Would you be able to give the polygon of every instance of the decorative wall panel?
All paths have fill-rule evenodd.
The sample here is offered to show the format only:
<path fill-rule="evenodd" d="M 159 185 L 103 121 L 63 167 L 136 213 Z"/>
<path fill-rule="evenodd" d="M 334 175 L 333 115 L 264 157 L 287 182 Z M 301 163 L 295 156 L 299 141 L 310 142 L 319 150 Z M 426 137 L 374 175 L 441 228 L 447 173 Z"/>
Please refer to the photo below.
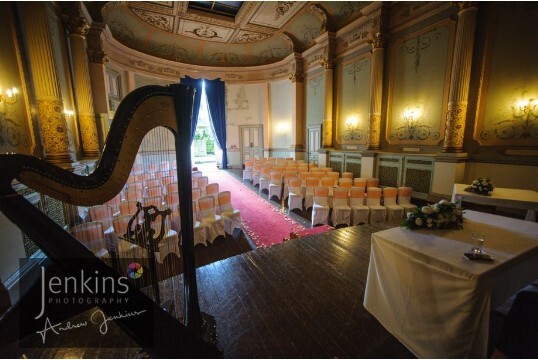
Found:
<path fill-rule="evenodd" d="M 368 132 L 368 121 L 370 102 L 370 82 L 371 62 L 370 55 L 357 57 L 341 63 L 337 67 L 337 84 L 336 109 L 337 113 L 336 132 L 336 141 L 340 144 L 366 144 Z"/>
<path fill-rule="evenodd" d="M 323 74 L 319 74 L 308 78 L 305 83 L 306 113 L 306 124 L 310 125 L 323 124 L 325 96 L 325 77 Z"/>
<path fill-rule="evenodd" d="M 536 46 L 536 19 L 538 15 L 538 5 L 534 2 L 495 3 L 492 13 L 493 18 L 488 22 L 489 26 L 487 33 L 489 37 L 486 43 L 486 49 L 483 61 L 484 67 L 480 104 L 477 125 L 474 132 L 474 137 L 481 145 L 492 146 L 538 146 L 538 67 L 538 46 Z"/>
<path fill-rule="evenodd" d="M 421 31 L 410 34 L 394 40 L 389 49 L 390 64 L 389 85 L 389 99 L 387 129 L 386 133 L 387 141 L 391 144 L 409 144 L 436 145 L 441 141 L 441 137 L 444 133 L 446 104 L 448 96 L 448 86 L 450 77 L 451 55 L 449 51 L 452 47 L 454 25 L 450 22 L 444 22 L 435 27 L 431 26 Z"/>

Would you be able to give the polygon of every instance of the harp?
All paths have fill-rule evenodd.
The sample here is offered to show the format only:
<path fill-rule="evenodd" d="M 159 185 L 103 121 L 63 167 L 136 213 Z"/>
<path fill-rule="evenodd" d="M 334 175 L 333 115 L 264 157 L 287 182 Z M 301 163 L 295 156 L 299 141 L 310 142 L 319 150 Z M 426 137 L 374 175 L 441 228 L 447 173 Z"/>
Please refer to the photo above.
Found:
<path fill-rule="evenodd" d="M 148 86 L 137 89 L 126 96 L 118 108 L 108 134 L 105 147 L 94 171 L 86 176 L 77 175 L 34 157 L 16 154 L 0 156 L 0 210 L 35 243 L 60 271 L 69 274 L 76 270 L 69 259 L 86 259 L 91 265 L 92 270 L 112 279 L 117 279 L 121 276 L 111 267 L 100 260 L 85 246 L 14 190 L 12 184 L 14 179 L 33 189 L 65 203 L 80 206 L 90 206 L 104 203 L 115 197 L 123 188 L 131 171 L 139 147 L 145 135 L 151 130 L 159 126 L 167 127 L 174 135 L 175 142 L 181 217 L 184 303 L 182 324 L 135 286 L 128 282 L 126 295 L 139 305 L 152 310 L 133 318 L 128 317 L 116 319 L 116 323 L 138 344 L 153 344 L 147 351 L 154 357 L 212 357 L 221 355 L 215 346 L 202 340 L 204 322 L 198 302 L 197 287 L 194 260 L 190 146 L 191 122 L 194 89 L 184 85 Z M 101 308 L 105 314 L 114 310 L 110 304 L 101 304 Z"/>

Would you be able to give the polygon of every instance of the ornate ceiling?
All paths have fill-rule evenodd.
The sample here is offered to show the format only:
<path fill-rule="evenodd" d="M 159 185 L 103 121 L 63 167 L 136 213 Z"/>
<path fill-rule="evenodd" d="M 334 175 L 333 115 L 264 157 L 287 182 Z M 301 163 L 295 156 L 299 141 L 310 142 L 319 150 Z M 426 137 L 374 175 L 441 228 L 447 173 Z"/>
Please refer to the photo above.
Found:
<path fill-rule="evenodd" d="M 281 61 L 293 52 L 302 52 L 313 46 L 316 38 L 327 30 L 335 32 L 364 15 L 361 10 L 371 2 L 345 1 L 308 2 L 290 1 L 244 1 L 235 18 L 207 13 L 199 10 L 189 9 L 188 2 L 166 1 L 151 1 L 131 2 L 101 2 L 99 17 L 108 26 L 114 39 L 128 47 L 143 53 L 163 59 L 194 65 L 226 67 L 252 66 L 270 64 Z"/>

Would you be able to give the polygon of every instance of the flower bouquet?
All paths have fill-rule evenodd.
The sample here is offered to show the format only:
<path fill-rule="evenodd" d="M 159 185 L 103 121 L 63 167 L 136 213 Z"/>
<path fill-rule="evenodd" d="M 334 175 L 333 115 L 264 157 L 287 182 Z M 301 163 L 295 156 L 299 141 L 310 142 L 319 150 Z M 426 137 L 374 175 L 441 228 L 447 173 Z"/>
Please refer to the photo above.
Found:
<path fill-rule="evenodd" d="M 490 179 L 491 178 L 478 178 L 472 182 L 471 186 L 465 188 L 465 191 L 476 193 L 482 195 L 490 195 L 493 191 L 494 190 L 494 186 Z"/>
<path fill-rule="evenodd" d="M 407 213 L 407 218 L 401 223 L 401 227 L 412 229 L 424 228 L 443 229 L 463 229 L 463 211 L 453 203 L 443 200 L 438 203 L 416 208 Z"/>

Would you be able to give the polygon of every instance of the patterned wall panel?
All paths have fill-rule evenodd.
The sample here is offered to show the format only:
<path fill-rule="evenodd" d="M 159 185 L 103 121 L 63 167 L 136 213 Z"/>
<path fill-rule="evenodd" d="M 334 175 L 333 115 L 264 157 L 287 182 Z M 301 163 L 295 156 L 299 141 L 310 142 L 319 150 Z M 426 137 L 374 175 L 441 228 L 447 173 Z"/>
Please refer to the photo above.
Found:
<path fill-rule="evenodd" d="M 331 154 L 330 157 L 329 161 L 329 165 L 332 169 L 333 171 L 340 172 L 340 174 L 343 170 L 344 160 L 344 154 Z"/>
<path fill-rule="evenodd" d="M 356 155 L 346 154 L 345 161 L 345 171 L 348 172 L 352 172 L 354 178 L 359 177 L 361 177 L 361 157 L 360 155 Z"/>
<path fill-rule="evenodd" d="M 405 185 L 413 188 L 413 192 L 414 196 L 418 193 L 429 194 L 431 188 L 432 180 L 432 173 L 430 170 L 416 169 L 406 169 L 406 174 Z"/>
<path fill-rule="evenodd" d="M 380 180 L 380 185 L 384 186 L 388 186 L 397 187 L 399 182 L 399 167 L 379 166 L 378 169 L 378 177 Z"/>

